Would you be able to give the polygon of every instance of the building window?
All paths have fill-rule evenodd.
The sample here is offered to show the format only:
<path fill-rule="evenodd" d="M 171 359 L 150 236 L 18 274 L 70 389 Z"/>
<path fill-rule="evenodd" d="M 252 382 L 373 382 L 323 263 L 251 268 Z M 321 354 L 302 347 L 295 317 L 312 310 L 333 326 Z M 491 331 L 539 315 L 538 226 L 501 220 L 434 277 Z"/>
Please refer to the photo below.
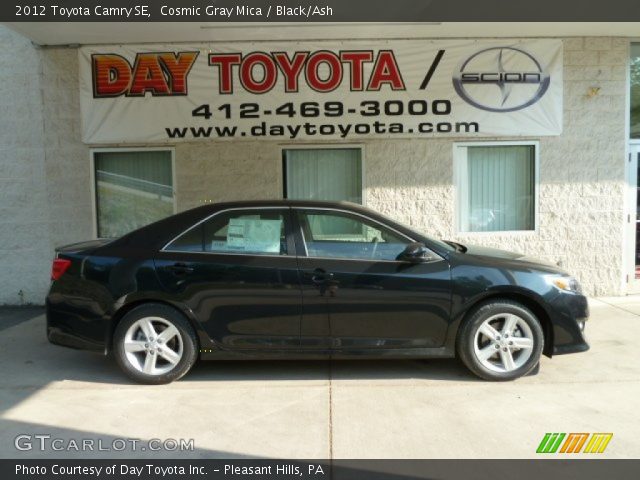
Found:
<path fill-rule="evenodd" d="M 631 48 L 630 73 L 630 84 L 631 88 L 630 95 L 630 137 L 633 139 L 640 139 L 640 43 L 632 43 Z"/>
<path fill-rule="evenodd" d="M 285 198 L 304 200 L 347 201 L 358 203 L 362 203 L 362 173 L 361 150 L 357 148 L 331 148 L 329 149 L 287 149 L 283 151 Z"/>
<path fill-rule="evenodd" d="M 97 236 L 101 238 L 114 238 L 153 222 L 174 214 L 173 176 L 172 167 L 172 151 L 166 150 L 124 151 L 97 151 L 93 152 L 94 166 L 96 218 L 97 226 Z"/>
<path fill-rule="evenodd" d="M 535 230 L 536 181 L 537 145 L 532 143 L 524 144 L 505 143 L 501 144 L 461 144 L 455 146 L 457 175 L 459 230 L 465 232 L 490 232 Z"/>

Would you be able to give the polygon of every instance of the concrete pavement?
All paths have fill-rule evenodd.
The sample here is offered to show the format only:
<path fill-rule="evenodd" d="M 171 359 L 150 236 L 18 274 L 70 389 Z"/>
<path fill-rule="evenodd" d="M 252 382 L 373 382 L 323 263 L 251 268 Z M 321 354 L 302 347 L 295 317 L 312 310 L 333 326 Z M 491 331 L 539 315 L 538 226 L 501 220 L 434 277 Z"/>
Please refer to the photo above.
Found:
<path fill-rule="evenodd" d="M 0 363 L 3 367 L 0 383 L 0 458 L 79 457 L 76 451 L 17 451 L 13 443 L 17 434 L 48 434 L 54 438 L 102 440 L 108 447 L 119 438 L 194 439 L 194 451 L 180 453 L 163 451 L 85 452 L 81 457 L 162 458 L 258 458 L 532 458 L 545 432 L 614 432 L 614 436 L 602 458 L 640 458 L 640 426 L 636 406 L 640 391 L 640 297 L 591 299 L 592 316 L 586 330 L 592 349 L 586 353 L 542 359 L 540 372 L 511 383 L 489 383 L 478 380 L 453 360 L 413 361 L 283 362 L 211 362 L 199 364 L 186 378 L 173 384 L 155 387 L 132 384 L 121 374 L 112 359 L 50 345 L 45 338 L 43 313 L 40 309 L 0 309 Z"/>

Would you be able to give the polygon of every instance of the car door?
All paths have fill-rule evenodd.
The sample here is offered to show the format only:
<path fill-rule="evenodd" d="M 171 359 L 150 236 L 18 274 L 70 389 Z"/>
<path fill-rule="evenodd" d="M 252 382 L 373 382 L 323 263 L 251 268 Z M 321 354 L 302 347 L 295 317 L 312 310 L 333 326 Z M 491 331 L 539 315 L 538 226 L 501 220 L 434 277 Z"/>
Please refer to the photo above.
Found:
<path fill-rule="evenodd" d="M 168 244 L 155 258 L 156 271 L 171 300 L 183 303 L 192 310 L 210 338 L 221 346 L 236 349 L 268 349 L 297 348 L 299 344 L 301 313 L 301 291 L 294 244 L 291 234 L 291 216 L 289 207 L 232 209 L 222 211 L 199 223 Z"/>
<path fill-rule="evenodd" d="M 433 348 L 443 346 L 449 321 L 451 296 L 449 263 L 434 252 L 429 252 L 430 260 L 423 263 L 412 263 L 395 259 L 413 240 L 381 223 L 353 212 L 327 209 L 313 209 L 295 208 L 297 226 L 303 299 L 303 312 L 301 339 L 303 345 L 320 349 L 330 349 L 335 352 L 375 349 Z"/>

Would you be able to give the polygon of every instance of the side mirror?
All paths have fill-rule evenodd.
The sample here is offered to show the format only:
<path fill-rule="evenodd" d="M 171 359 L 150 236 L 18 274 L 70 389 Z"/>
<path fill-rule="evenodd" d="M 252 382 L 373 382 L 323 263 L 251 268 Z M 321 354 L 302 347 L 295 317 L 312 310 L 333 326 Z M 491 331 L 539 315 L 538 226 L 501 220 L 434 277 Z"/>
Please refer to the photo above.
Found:
<path fill-rule="evenodd" d="M 407 245 L 403 252 L 398 255 L 397 260 L 404 261 L 412 263 L 420 263 L 428 261 L 431 258 L 428 250 L 424 244 L 420 242 L 414 242 Z"/>

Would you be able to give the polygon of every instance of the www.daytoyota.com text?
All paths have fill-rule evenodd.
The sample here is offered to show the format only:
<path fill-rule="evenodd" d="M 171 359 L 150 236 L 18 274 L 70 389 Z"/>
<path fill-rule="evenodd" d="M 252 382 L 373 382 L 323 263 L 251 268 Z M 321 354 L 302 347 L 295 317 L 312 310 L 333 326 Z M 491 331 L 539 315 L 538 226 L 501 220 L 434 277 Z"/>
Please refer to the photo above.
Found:
<path fill-rule="evenodd" d="M 217 106 L 206 104 L 201 105 L 192 110 L 193 117 L 212 121 L 213 125 L 207 126 L 169 126 L 164 128 L 168 138 L 263 137 L 281 137 L 293 139 L 303 136 L 331 136 L 338 135 L 343 138 L 374 133 L 378 134 L 433 133 L 478 133 L 480 128 L 478 122 L 421 121 L 409 126 L 401 122 L 375 120 L 362 122 L 332 122 L 333 117 L 338 119 L 346 114 L 353 116 L 361 116 L 365 120 L 383 115 L 387 117 L 399 117 L 408 115 L 412 117 L 432 115 L 436 116 L 449 115 L 451 111 L 451 102 L 447 100 L 433 100 L 416 99 L 407 101 L 397 100 L 389 100 L 382 102 L 374 100 L 361 101 L 357 106 L 347 106 L 342 102 L 336 101 L 320 102 L 284 103 L 273 109 L 264 109 L 257 103 L 242 103 L 236 106 L 227 103 Z M 305 119 L 304 123 L 295 124 L 271 123 L 266 121 L 258 122 L 242 130 L 238 126 L 216 125 L 216 120 L 277 118 L 278 116 Z M 322 117 L 325 122 L 311 121 L 307 120 Z"/>

